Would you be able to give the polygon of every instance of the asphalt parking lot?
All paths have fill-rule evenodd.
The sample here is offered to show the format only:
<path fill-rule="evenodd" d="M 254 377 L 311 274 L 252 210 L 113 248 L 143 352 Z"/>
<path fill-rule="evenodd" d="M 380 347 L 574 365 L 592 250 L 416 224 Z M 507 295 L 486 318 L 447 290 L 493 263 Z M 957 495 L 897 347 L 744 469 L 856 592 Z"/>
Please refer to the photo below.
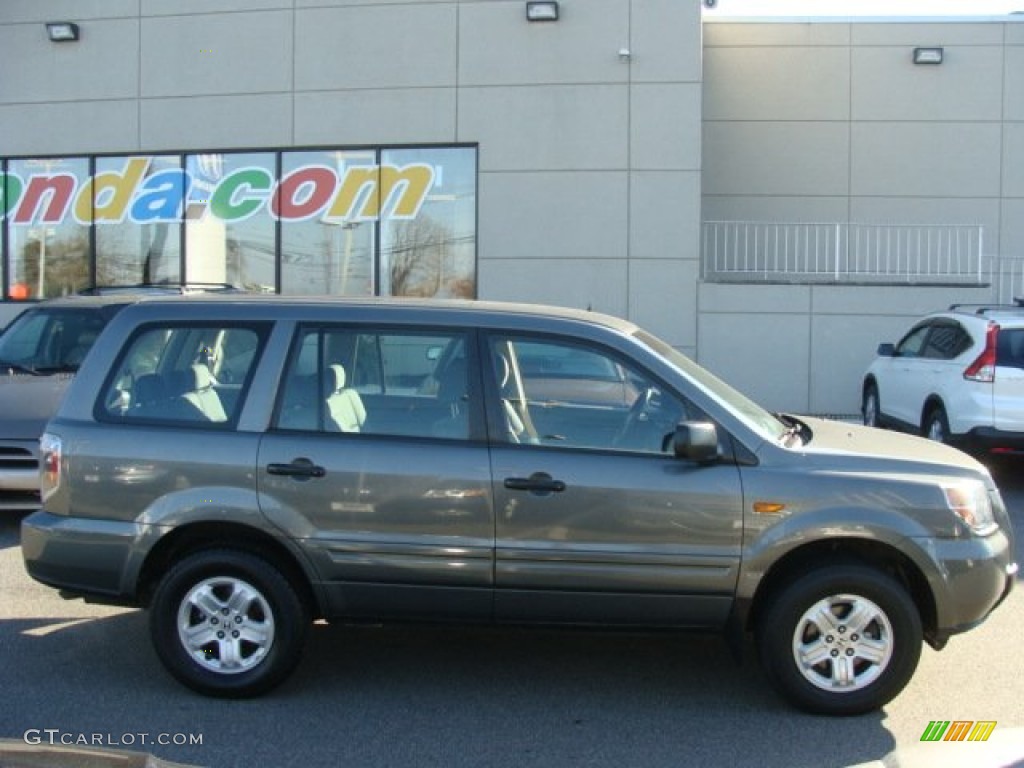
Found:
<path fill-rule="evenodd" d="M 718 636 L 493 629 L 316 626 L 299 671 L 284 686 L 265 698 L 249 701 L 214 701 L 190 693 L 167 677 L 150 646 L 145 613 L 63 600 L 25 575 L 18 550 L 18 516 L 8 515 L 0 524 L 0 739 L 103 743 L 121 749 L 147 751 L 167 760 L 206 766 L 574 766 L 849 766 L 887 759 L 885 765 L 970 765 L 974 768 L 1024 764 L 1024 682 L 1020 628 L 1024 623 L 1024 588 L 1018 588 L 984 626 L 956 639 L 940 654 L 926 648 L 918 671 L 907 690 L 883 711 L 858 718 L 834 719 L 803 715 L 784 706 L 769 689 L 752 656 L 738 667 Z M 935 720 L 995 721 L 989 742 L 920 742 L 925 729 Z M 996 474 L 1016 523 L 1019 562 L 1024 530 L 1024 463 L 1003 465 Z"/>

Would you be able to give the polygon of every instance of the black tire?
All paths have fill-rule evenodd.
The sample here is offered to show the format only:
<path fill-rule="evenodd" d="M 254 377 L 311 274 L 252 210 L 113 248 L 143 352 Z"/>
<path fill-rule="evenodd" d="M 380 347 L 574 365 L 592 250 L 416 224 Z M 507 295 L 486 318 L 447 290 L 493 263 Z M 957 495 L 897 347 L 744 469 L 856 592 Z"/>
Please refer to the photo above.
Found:
<path fill-rule="evenodd" d="M 772 598 L 759 622 L 757 637 L 762 666 L 777 691 L 794 706 L 811 713 L 844 716 L 861 714 L 881 707 L 896 697 L 911 679 L 920 658 L 923 632 L 917 608 L 901 584 L 876 569 L 858 564 L 841 564 L 812 570 L 784 587 Z"/>
<path fill-rule="evenodd" d="M 862 400 L 862 417 L 864 425 L 872 427 L 881 427 L 880 414 L 880 401 L 877 386 L 874 384 L 868 384 L 864 389 Z"/>
<path fill-rule="evenodd" d="M 922 435 L 927 438 L 938 442 L 945 443 L 949 443 L 949 426 L 947 416 L 942 406 L 934 406 L 928 412 L 922 425 Z"/>
<path fill-rule="evenodd" d="M 158 584 L 150 608 L 150 634 L 156 653 L 169 672 L 183 684 L 205 695 L 238 698 L 260 695 L 281 683 L 292 671 L 300 659 L 311 619 L 309 610 L 283 574 L 267 560 L 239 550 L 218 549 L 194 552 L 169 569 Z"/>

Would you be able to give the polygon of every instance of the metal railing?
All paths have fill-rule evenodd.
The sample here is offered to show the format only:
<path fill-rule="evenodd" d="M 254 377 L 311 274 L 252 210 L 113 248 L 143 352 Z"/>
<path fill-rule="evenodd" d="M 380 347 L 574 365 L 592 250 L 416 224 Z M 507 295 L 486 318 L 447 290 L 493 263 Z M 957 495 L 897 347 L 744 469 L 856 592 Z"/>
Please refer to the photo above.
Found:
<path fill-rule="evenodd" d="M 900 225 L 844 223 L 780 223 L 737 221 L 709 221 L 702 224 L 702 259 L 704 280 L 715 282 L 922 284 L 982 285 L 988 282 L 983 256 L 983 233 L 981 225 Z"/>
<path fill-rule="evenodd" d="M 991 259 L 991 281 L 993 292 L 993 302 L 1000 304 L 1012 304 L 1018 298 L 1024 297 L 1024 258 L 1014 257 L 999 257 Z"/>

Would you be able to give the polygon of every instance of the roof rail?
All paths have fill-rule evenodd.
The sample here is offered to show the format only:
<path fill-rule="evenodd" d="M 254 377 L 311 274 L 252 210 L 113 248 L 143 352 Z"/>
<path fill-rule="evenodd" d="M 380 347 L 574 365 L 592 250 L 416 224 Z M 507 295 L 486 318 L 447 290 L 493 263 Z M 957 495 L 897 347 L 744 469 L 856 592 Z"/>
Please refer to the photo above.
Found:
<path fill-rule="evenodd" d="M 991 312 L 1004 311 L 1020 311 L 1024 310 L 1024 298 L 1014 298 L 1014 304 L 984 304 L 962 303 L 955 303 L 950 305 L 948 311 L 952 312 L 956 311 L 963 312 L 971 311 L 975 314 L 983 316 Z"/>
<path fill-rule="evenodd" d="M 161 282 L 118 285 L 98 285 L 78 291 L 79 295 L 84 295 L 88 296 L 139 293 L 147 293 L 186 294 L 205 292 L 244 292 L 244 290 L 234 285 L 227 283 L 188 282 L 184 283 Z"/>

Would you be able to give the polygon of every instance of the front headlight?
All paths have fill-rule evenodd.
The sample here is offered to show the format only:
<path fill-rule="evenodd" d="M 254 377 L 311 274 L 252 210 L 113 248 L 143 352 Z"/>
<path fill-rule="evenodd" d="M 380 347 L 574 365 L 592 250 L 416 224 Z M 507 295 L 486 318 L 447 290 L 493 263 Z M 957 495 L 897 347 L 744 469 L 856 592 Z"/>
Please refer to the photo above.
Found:
<path fill-rule="evenodd" d="M 997 527 L 993 515 L 992 505 L 985 486 L 979 481 L 965 480 L 955 484 L 948 484 L 941 486 L 949 509 L 976 533 L 982 535 L 990 533 Z"/>

